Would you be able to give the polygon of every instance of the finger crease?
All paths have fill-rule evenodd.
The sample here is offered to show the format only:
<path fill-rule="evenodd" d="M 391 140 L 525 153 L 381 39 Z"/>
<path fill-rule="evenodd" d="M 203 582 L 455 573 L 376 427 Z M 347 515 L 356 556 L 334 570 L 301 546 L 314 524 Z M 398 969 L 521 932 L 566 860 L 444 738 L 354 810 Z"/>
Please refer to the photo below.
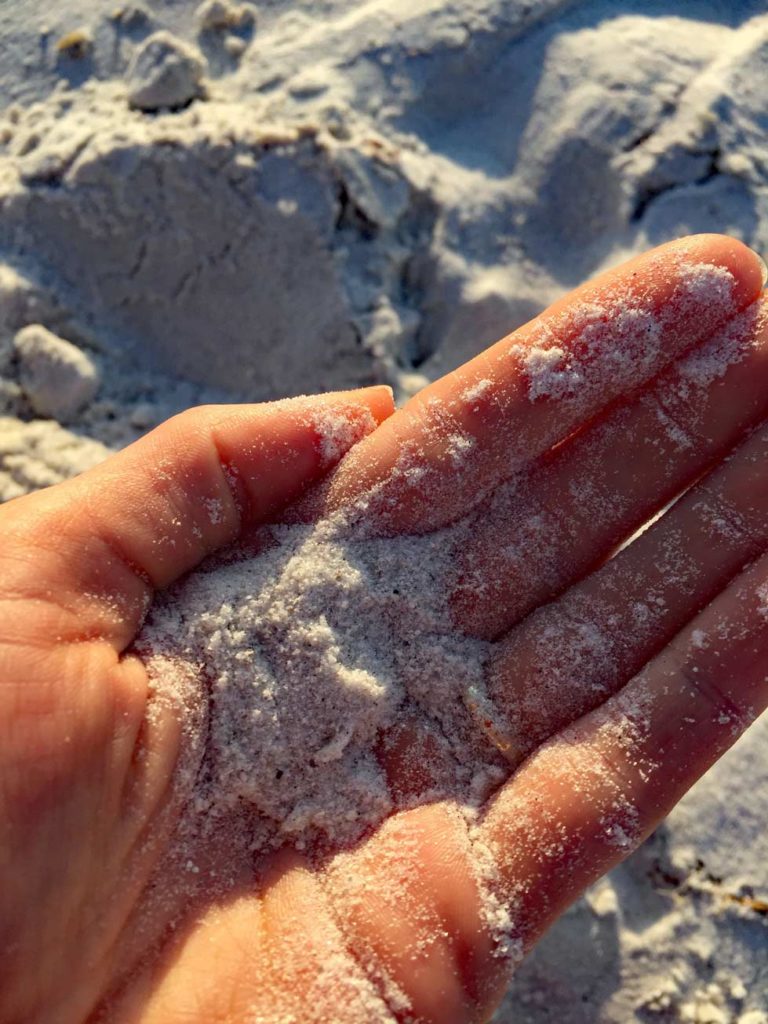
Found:
<path fill-rule="evenodd" d="M 748 542 L 754 549 L 753 554 L 757 554 L 763 549 L 764 539 L 757 530 L 754 530 L 738 511 L 735 506 L 705 484 L 702 488 L 704 500 L 697 503 L 693 508 L 702 514 L 702 518 L 706 518 L 707 524 L 726 535 L 727 539 L 736 542 Z"/>
<path fill-rule="evenodd" d="M 736 722 L 745 727 L 751 720 L 718 685 L 713 678 L 701 673 L 684 661 L 680 666 L 678 670 L 684 681 L 698 694 L 704 699 L 714 712 L 727 718 L 728 722 Z"/>
<path fill-rule="evenodd" d="M 323 896 L 327 913 L 336 927 L 344 950 L 380 999 L 392 1017 L 393 1021 L 407 1021 L 411 1019 L 407 1013 L 403 1016 L 401 1011 L 395 1006 L 392 999 L 391 986 L 396 986 L 398 990 L 402 991 L 381 962 L 380 957 L 374 953 L 377 964 L 365 963 L 349 936 L 348 930 L 336 908 L 327 887 L 327 881 L 318 874 L 319 889 Z M 407 993 L 403 994 L 408 998 Z"/>
<path fill-rule="evenodd" d="M 223 449 L 214 429 L 210 430 L 210 439 L 216 458 L 221 476 L 221 489 L 228 497 L 230 505 L 230 510 L 235 519 L 235 536 L 239 535 L 244 523 L 251 520 L 252 504 L 246 487 L 237 469 L 225 455 Z"/>
<path fill-rule="evenodd" d="M 680 420 L 667 406 L 661 394 L 656 392 L 649 395 L 656 408 L 657 415 L 662 424 L 667 430 L 667 436 L 682 448 L 699 448 L 705 443 L 705 439 L 691 430 L 689 425 Z"/>

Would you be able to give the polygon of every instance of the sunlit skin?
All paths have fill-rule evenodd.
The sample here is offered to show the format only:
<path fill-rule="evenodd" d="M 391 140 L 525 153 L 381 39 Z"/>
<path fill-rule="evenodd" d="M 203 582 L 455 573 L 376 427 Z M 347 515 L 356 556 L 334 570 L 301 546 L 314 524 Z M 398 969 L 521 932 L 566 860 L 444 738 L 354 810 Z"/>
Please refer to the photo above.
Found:
<path fill-rule="evenodd" d="M 516 931 L 527 949 L 582 890 L 631 851 L 768 703 L 768 619 L 760 585 L 768 580 L 768 494 L 761 465 L 767 441 L 745 433 L 768 417 L 768 337 L 759 336 L 746 355 L 687 408 L 692 444 L 672 455 L 646 400 L 657 381 L 631 396 L 603 395 L 583 415 L 587 431 L 550 457 L 547 450 L 577 428 L 554 403 L 529 402 L 506 339 L 394 412 L 388 389 L 374 388 L 310 400 L 339 408 L 371 411 L 370 433 L 326 478 L 313 429 L 280 404 L 191 409 L 74 481 L 8 503 L 0 512 L 0 1021 L 7 1022 L 315 1022 L 362 1024 L 390 1010 L 393 1018 L 447 1024 L 487 1020 L 502 994 L 510 968 L 482 917 L 463 824 L 448 805 L 433 804 L 397 814 L 359 846 L 317 867 L 309 856 L 285 848 L 257 867 L 245 857 L 235 867 L 241 881 L 227 898 L 184 915 L 179 905 L 148 909 L 146 886 L 158 869 L 177 814 L 172 782 L 181 740 L 174 719 L 146 726 L 147 676 L 141 660 L 129 650 L 153 594 L 300 500 L 298 516 L 316 516 L 343 506 L 388 476 L 404 444 L 417 442 L 437 481 L 429 508 L 401 482 L 391 484 L 381 530 L 423 532 L 453 521 L 472 492 L 489 496 L 478 509 L 471 550 L 457 553 L 459 584 L 451 597 L 457 630 L 497 642 L 488 682 L 505 735 L 518 737 L 508 754 L 511 774 L 486 807 L 480 833 L 497 862 L 500 895 L 514 894 Z M 597 623 L 621 631 L 622 656 L 602 695 L 603 707 L 577 690 L 525 704 L 538 679 L 534 609 L 548 602 L 554 622 L 568 599 L 593 602 Z M 564 536 L 580 536 L 545 567 L 534 552 L 512 577 L 496 559 L 521 518 L 492 499 L 511 449 L 522 437 L 531 452 L 530 507 L 553 509 Z M 555 315 L 578 301 L 640 283 L 661 309 L 672 287 L 673 242 L 582 287 L 556 304 Z M 626 610 L 666 582 L 657 575 L 672 530 L 697 568 L 686 594 L 674 591 L 647 636 L 632 635 Z M 721 235 L 686 239 L 690 259 L 725 266 L 734 275 L 736 306 L 745 310 L 761 296 L 760 262 L 748 248 Z M 394 791 L 419 790 L 430 782 L 418 735 L 405 724 L 379 754 Z M 458 485 L 441 453 L 435 409 L 447 429 L 458 421 L 477 439 L 468 475 Z M 588 518 L 568 485 L 587 474 L 622 499 L 620 517 Z M 712 465 L 716 471 L 623 555 L 606 563 L 617 544 Z M 619 719 L 640 694 L 647 724 L 634 749 L 616 745 L 606 721 Z M 618 794 L 636 809 L 629 845 L 616 842 L 605 823 Z M 709 501 L 741 525 L 717 545 L 704 523 Z M 469 412 L 458 397 L 487 373 L 495 383 L 486 405 Z M 603 427 L 606 405 L 622 399 L 627 448 Z M 350 990 L 324 986 L 325 969 L 343 962 Z M 588 787 L 573 787 L 573 770 L 601 766 Z M 361 1012 L 353 987 L 365 988 L 380 1014 Z M 220 500 L 223 513 L 215 524 L 204 510 L 209 499 Z M 695 317 L 675 329 L 697 340 Z M 411 1009 L 401 1010 L 384 977 L 405 997 Z M 488 582 L 480 597 L 471 586 L 472 572 Z M 224 845 L 212 858 L 239 856 Z M 720 638 L 702 647 L 701 634 Z"/>

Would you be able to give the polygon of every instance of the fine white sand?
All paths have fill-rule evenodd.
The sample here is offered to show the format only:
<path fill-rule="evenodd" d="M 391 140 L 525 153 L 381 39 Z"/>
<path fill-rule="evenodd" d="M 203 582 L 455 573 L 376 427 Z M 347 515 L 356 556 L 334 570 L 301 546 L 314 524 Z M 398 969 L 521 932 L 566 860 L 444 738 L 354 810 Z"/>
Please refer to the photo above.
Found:
<path fill-rule="evenodd" d="M 212 5 L 125 3 L 118 17 L 115 0 L 65 0 L 50 6 L 23 0 L 0 11 L 0 501 L 51 483 L 93 464 L 179 408 L 204 400 L 258 399 L 384 380 L 406 395 L 524 321 L 583 278 L 651 244 L 694 230 L 727 231 L 768 252 L 766 119 L 768 20 L 762 2 L 511 0 L 381 0 Z M 629 1021 L 765 1024 L 768 1017 L 768 932 L 760 901 L 768 899 L 768 723 L 759 723 L 677 809 L 650 842 L 567 914 L 517 974 L 499 1021 L 625 1024 Z M 540 388 L 562 387 L 569 372 L 549 349 L 538 360 Z M 163 28 L 173 38 L 151 48 L 142 44 Z M 154 115 L 158 97 L 179 109 Z M 345 739 L 329 736 L 331 755 Z"/>

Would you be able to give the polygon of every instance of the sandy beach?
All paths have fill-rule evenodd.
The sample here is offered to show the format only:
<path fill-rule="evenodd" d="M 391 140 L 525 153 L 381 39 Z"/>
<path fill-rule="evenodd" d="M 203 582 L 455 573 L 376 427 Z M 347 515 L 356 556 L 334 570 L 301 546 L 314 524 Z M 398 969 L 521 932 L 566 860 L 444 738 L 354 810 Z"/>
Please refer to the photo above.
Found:
<path fill-rule="evenodd" d="M 0 502 L 54 484 L 96 464 L 179 410 L 204 402 L 258 401 L 378 383 L 391 384 L 400 402 L 531 318 L 578 283 L 656 244 L 697 231 L 728 233 L 768 254 L 768 15 L 762 2 L 517 0 L 299 0 L 121 3 L 116 0 L 62 0 L 54 8 L 23 0 L 0 11 Z M 587 893 L 552 929 L 519 970 L 495 1019 L 498 1024 L 672 1024 L 768 1024 L 768 720 L 759 720 L 635 854 Z"/>

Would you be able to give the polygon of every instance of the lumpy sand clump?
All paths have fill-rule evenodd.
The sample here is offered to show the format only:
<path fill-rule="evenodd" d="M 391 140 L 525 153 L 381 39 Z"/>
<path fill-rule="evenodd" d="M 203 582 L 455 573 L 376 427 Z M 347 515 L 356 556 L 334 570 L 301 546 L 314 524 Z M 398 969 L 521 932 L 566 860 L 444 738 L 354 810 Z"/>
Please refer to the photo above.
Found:
<path fill-rule="evenodd" d="M 341 516 L 312 525 L 279 526 L 272 529 L 268 546 L 256 557 L 219 566 L 191 577 L 156 603 L 141 639 L 156 692 L 162 697 L 182 675 L 196 675 L 209 710 L 194 720 L 206 736 L 192 796 L 195 812 L 213 819 L 247 807 L 257 812 L 252 841 L 257 849 L 289 840 L 302 848 L 309 838 L 351 842 L 394 809 L 387 778 L 375 753 L 377 744 L 395 723 L 412 716 L 436 736 L 454 769 L 440 780 L 447 789 L 433 794 L 472 804 L 498 778 L 503 761 L 473 722 L 474 695 L 481 691 L 488 644 L 456 634 L 446 601 L 457 526 L 425 537 L 369 538 Z"/>

